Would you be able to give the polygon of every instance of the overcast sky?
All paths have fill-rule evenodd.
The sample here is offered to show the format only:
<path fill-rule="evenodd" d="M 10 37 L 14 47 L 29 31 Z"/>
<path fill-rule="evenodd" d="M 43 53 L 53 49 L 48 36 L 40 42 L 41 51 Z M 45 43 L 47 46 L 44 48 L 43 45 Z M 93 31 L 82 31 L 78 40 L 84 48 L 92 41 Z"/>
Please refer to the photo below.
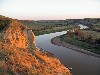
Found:
<path fill-rule="evenodd" d="M 51 19 L 56 19 L 56 20 L 60 19 L 75 18 L 88 18 L 92 17 L 93 18 L 98 18 L 96 17 L 100 18 L 100 0 L 0 0 L 0 14 L 6 16 L 13 18 L 20 19 L 31 19 L 35 20 L 48 19 L 46 20 Z"/>

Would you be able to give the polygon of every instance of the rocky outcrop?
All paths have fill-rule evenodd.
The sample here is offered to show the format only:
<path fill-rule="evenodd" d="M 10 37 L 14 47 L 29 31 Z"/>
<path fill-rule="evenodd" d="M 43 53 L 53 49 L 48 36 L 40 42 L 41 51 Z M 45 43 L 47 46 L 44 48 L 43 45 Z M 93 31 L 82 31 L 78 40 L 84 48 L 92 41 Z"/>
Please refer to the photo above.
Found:
<path fill-rule="evenodd" d="M 6 44 L 7 42 L 7 44 L 21 48 L 27 48 L 30 44 L 34 44 L 35 38 L 36 38 L 34 34 L 30 29 L 23 25 L 19 22 L 17 20 L 13 20 L 13 21 L 10 25 L 8 29 L 6 30 L 6 34 L 3 39 Z"/>
<path fill-rule="evenodd" d="M 5 31 L 3 31 L 0 35 L 2 35 L 0 39 L 0 65 L 1 63 L 0 68 L 0 75 L 71 75 L 70 70 L 62 65 L 59 60 L 60 59 L 58 59 L 46 52 L 38 49 L 35 44 L 35 40 L 36 38 L 33 32 L 27 27 L 22 24 L 16 20 L 12 20 L 12 22 Z"/>

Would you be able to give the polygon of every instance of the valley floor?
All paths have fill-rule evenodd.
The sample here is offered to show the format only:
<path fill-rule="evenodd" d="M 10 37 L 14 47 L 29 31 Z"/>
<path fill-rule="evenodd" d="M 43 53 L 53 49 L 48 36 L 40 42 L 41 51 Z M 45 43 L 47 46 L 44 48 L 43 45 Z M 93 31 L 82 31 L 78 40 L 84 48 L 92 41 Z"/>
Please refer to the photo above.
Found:
<path fill-rule="evenodd" d="M 52 39 L 51 42 L 52 43 L 55 45 L 62 46 L 76 51 L 79 52 L 89 55 L 94 56 L 100 58 L 100 55 L 96 54 L 91 52 L 78 47 L 78 46 L 73 45 L 65 42 L 66 41 L 61 41 L 59 37 L 56 37 Z"/>

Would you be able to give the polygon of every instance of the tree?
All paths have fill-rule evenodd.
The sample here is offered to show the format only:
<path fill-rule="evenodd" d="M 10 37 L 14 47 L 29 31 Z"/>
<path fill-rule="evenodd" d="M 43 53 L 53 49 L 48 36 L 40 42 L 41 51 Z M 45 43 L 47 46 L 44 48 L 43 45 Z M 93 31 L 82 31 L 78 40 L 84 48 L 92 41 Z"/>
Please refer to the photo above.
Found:
<path fill-rule="evenodd" d="M 90 33 L 88 36 L 88 42 L 91 42 L 92 40 L 92 35 Z"/>
<path fill-rule="evenodd" d="M 0 31 L 3 30 L 3 29 L 5 26 L 3 21 L 1 19 L 0 22 Z"/>
<path fill-rule="evenodd" d="M 100 44 L 100 37 L 99 39 L 95 39 L 95 43 L 98 44 Z"/>

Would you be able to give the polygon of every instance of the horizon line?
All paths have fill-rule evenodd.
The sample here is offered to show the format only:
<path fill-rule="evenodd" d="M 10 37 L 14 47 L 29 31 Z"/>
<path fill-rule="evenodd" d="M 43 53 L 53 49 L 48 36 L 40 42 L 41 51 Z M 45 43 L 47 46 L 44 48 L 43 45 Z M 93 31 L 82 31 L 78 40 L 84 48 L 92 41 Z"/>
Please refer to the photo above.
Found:
<path fill-rule="evenodd" d="M 75 18 L 74 16 L 74 18 L 70 17 L 71 18 L 66 17 L 65 19 L 59 19 L 61 18 L 55 19 L 49 19 L 53 17 L 51 17 L 44 19 L 38 19 L 26 18 L 28 19 L 24 18 L 22 18 L 18 19 L 20 18 L 16 18 L 13 16 L 14 17 L 9 16 L 1 15 L 2 16 L 14 19 L 21 20 L 61 20 L 74 19 L 89 19 L 87 18 L 92 19 L 100 19 L 100 17 L 86 17 L 78 18 L 80 17 Z"/>

